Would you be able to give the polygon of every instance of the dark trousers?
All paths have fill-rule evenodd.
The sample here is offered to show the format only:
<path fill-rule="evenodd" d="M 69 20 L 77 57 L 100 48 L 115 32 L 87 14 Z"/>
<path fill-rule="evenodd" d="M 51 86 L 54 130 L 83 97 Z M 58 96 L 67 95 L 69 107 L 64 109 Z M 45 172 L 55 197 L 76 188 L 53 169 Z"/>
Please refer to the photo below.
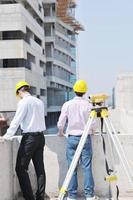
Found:
<path fill-rule="evenodd" d="M 43 151 L 45 143 L 45 139 L 43 134 L 41 133 L 26 133 L 22 138 L 20 146 L 18 152 L 16 164 L 16 171 L 20 185 L 22 191 L 24 196 L 25 200 L 35 200 L 32 189 L 29 177 L 28 172 L 27 172 L 29 164 L 32 158 L 32 160 L 34 165 L 37 178 L 37 185 L 36 200 L 40 200 L 44 199 L 45 189 L 46 179 L 44 167 L 43 158 Z"/>

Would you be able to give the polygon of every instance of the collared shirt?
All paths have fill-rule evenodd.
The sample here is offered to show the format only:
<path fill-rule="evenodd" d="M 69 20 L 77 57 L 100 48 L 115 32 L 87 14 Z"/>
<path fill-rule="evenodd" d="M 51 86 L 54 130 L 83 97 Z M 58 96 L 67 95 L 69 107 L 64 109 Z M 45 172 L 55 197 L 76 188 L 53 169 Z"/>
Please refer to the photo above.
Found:
<path fill-rule="evenodd" d="M 63 130 L 67 121 L 68 121 L 66 132 L 69 135 L 82 135 L 83 131 L 89 117 L 89 116 L 92 106 L 87 100 L 88 99 L 84 99 L 84 97 L 74 97 L 72 100 L 68 101 L 63 105 L 59 119 L 57 125 L 60 133 L 64 131 Z M 94 121 L 91 127 L 91 128 L 94 127 L 94 123 L 95 123 Z"/>
<path fill-rule="evenodd" d="M 32 96 L 28 93 L 29 94 L 25 94 L 24 98 L 22 98 L 18 104 L 16 113 L 11 123 L 9 129 L 8 127 L 7 132 L 4 136 L 5 139 L 7 139 L 13 136 L 17 130 L 20 124 L 23 133 L 34 132 L 40 132 L 46 130 L 45 124 L 44 111 L 44 106 L 43 102 L 39 99 L 33 96 Z"/>

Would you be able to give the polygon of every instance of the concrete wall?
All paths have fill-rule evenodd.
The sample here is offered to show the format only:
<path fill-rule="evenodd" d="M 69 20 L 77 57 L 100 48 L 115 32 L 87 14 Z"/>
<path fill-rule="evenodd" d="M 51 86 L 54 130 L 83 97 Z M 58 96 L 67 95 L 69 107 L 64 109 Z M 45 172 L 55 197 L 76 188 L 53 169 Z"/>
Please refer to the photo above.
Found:
<path fill-rule="evenodd" d="M 45 79 L 42 75 L 35 72 L 33 72 L 31 73 L 28 69 L 22 68 L 5 68 L 7 69 L 0 68 L 0 85 L 2 86 L 0 90 L 1 103 L 0 104 L 0 111 L 14 111 L 16 110 L 16 106 L 19 99 L 15 96 L 15 84 L 21 80 L 25 80 L 31 85 L 37 88 L 37 94 L 40 95 L 40 88 L 44 88 L 46 91 L 46 77 Z M 46 95 L 43 100 L 44 104 L 45 102 L 45 107 L 47 107 L 46 104 Z M 10 96 L 10 100 L 8 100 L 9 98 Z"/>
<path fill-rule="evenodd" d="M 67 170 L 66 158 L 65 154 L 66 144 L 66 138 L 62 138 L 57 136 L 46 136 L 46 144 L 44 152 L 44 156 L 46 173 L 47 179 L 46 192 L 48 196 L 53 197 L 57 196 L 60 188 L 65 177 Z M 8 141 L 0 142 L 0 161 L 1 159 L 0 166 L 0 200 L 18 200 L 22 196 L 16 176 L 14 169 L 15 167 L 17 150 L 21 139 L 21 137 L 15 137 L 12 141 Z M 101 139 L 100 135 L 92 136 L 93 148 L 93 171 L 95 182 L 95 189 L 96 193 L 100 196 L 108 196 L 109 191 L 109 187 L 108 183 L 104 181 L 104 177 L 107 175 L 106 173 L 103 153 Z M 128 184 L 128 180 L 125 174 L 117 156 L 114 150 L 115 166 L 118 173 L 118 184 L 120 188 L 120 195 L 129 196 L 133 196 L 133 192 Z M 119 136 L 128 159 L 133 169 L 133 161 L 132 157 L 133 147 L 133 135 L 121 135 Z M 29 168 L 29 172 L 34 191 L 36 187 L 36 182 L 35 175 L 32 163 L 31 163 Z M 82 192 L 83 184 L 81 169 L 79 167 L 79 192 Z M 107 155 L 109 153 L 107 147 Z M 110 158 L 109 161 L 110 164 Z"/>
<path fill-rule="evenodd" d="M 5 143 L 0 143 L 0 199 L 3 200 L 10 200 L 14 198 L 12 198 L 13 196 L 13 186 L 12 188 L 13 180 L 13 173 L 12 175 L 13 168 L 13 164 L 12 159 L 13 161 L 12 145 L 11 142 L 3 142 Z"/>
<path fill-rule="evenodd" d="M 111 118 L 115 126 L 116 130 L 120 132 L 120 133 L 133 134 L 133 99 L 133 73 L 122 73 L 118 75 L 116 84 L 115 89 L 115 109 L 110 111 L 111 115 Z"/>
<path fill-rule="evenodd" d="M 133 110 L 133 100 L 132 102 L 133 96 L 133 73 L 123 73 L 118 75 L 115 89 L 116 101 L 116 108 L 119 109 L 132 110 Z"/>
<path fill-rule="evenodd" d="M 111 110 L 110 113 L 111 119 L 114 125 L 116 130 L 117 130 L 117 132 L 124 134 L 133 134 L 133 110 L 129 111 L 131 110 L 119 109 L 113 109 L 115 110 Z"/>

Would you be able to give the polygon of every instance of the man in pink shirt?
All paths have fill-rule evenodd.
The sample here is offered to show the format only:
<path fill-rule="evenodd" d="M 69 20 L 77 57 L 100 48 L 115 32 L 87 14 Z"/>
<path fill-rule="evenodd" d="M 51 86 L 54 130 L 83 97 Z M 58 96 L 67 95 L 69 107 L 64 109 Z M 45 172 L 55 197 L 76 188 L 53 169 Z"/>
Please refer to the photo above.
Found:
<path fill-rule="evenodd" d="M 58 126 L 60 136 L 64 135 L 64 128 L 67 121 L 67 125 L 66 134 L 68 135 L 67 144 L 67 148 L 66 152 L 67 156 L 68 166 L 70 166 L 72 160 L 84 130 L 84 128 L 87 122 L 92 106 L 89 102 L 88 100 L 83 97 L 84 95 L 87 91 L 87 85 L 85 81 L 83 80 L 78 80 L 74 85 L 73 89 L 76 95 L 72 100 L 68 101 L 63 105 L 57 126 Z M 92 158 L 92 148 L 90 135 L 88 135 L 87 139 L 81 154 L 80 159 L 80 163 L 81 163 L 84 175 L 84 191 L 86 199 L 87 200 L 95 200 L 100 199 L 94 195 L 94 182 L 92 172 L 92 168 L 91 164 Z M 75 200 L 77 197 L 77 190 L 78 186 L 77 177 L 77 167 L 74 172 L 68 188 L 68 200 Z M 94 124 L 92 124 L 90 132 L 91 131 L 93 130 Z"/>

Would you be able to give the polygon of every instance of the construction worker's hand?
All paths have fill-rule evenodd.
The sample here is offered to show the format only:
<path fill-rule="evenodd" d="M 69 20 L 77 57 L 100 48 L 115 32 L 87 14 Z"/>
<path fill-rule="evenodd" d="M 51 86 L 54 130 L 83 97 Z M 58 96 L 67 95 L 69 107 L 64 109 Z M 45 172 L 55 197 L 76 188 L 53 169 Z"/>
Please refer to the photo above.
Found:
<path fill-rule="evenodd" d="M 64 137 L 65 135 L 65 133 L 63 132 L 60 133 L 59 131 L 57 134 L 57 136 Z"/>
<path fill-rule="evenodd" d="M 96 129 L 90 129 L 90 134 L 93 134 L 94 135 L 96 131 L 94 130 Z"/>
<path fill-rule="evenodd" d="M 3 137 L 4 140 L 7 141 L 12 140 L 12 136 L 11 138 L 8 134 L 5 134 Z"/>
<path fill-rule="evenodd" d="M 0 143 L 4 143 L 5 140 L 3 136 L 0 136 Z"/>

